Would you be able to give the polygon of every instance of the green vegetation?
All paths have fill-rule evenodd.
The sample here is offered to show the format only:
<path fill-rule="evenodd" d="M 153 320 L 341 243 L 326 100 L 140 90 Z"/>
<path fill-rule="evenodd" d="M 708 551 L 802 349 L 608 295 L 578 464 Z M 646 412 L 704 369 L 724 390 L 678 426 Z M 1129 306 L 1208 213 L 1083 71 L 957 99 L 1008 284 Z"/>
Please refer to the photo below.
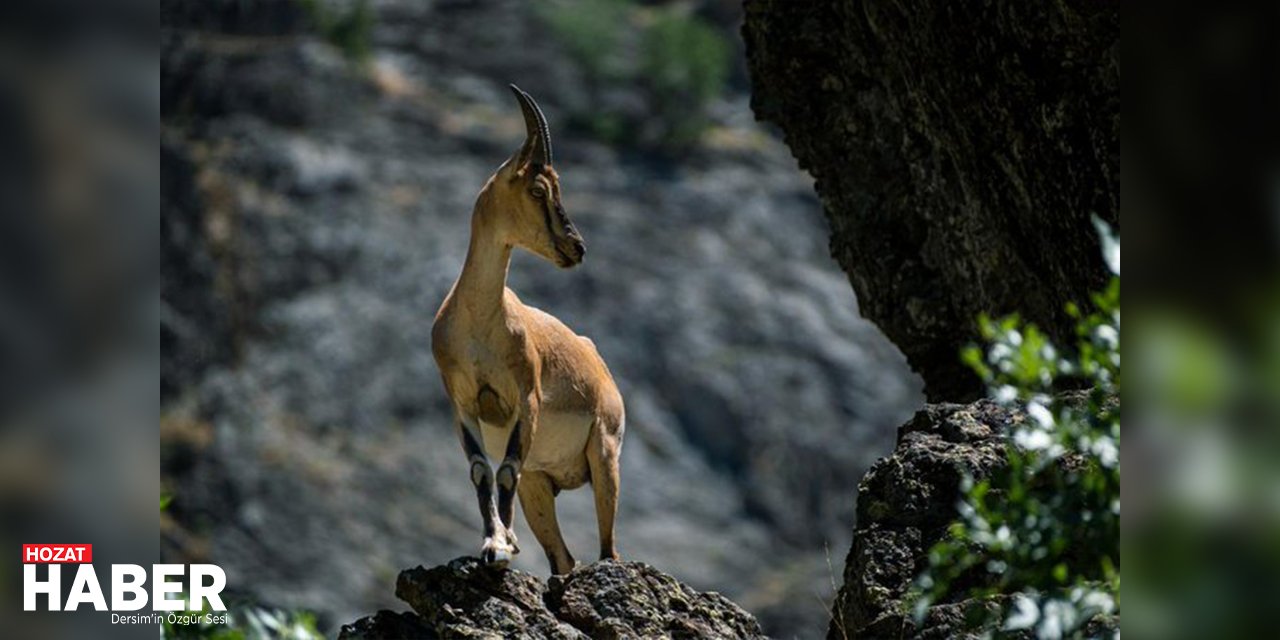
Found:
<path fill-rule="evenodd" d="M 730 49 L 728 44 L 720 34 L 702 20 L 666 11 L 658 15 L 644 34 L 640 72 L 651 88 L 657 116 L 669 123 L 668 137 L 678 145 L 696 140 L 706 125 L 705 105 L 720 93 L 728 77 Z"/>
<path fill-rule="evenodd" d="M 205 601 L 203 610 L 197 615 L 201 620 L 191 623 L 180 622 L 172 623 L 167 619 L 161 624 L 160 635 L 161 640 L 321 640 L 325 637 L 318 631 L 314 615 L 304 611 L 285 611 L 265 608 L 247 603 L 229 603 L 227 612 L 214 612 Z M 160 498 L 160 508 L 162 512 L 168 509 L 173 499 L 173 495 L 162 492 Z M 195 616 L 198 614 L 183 611 L 177 614 Z M 224 621 L 205 616 L 224 616 Z"/>
<path fill-rule="evenodd" d="M 540 5 L 540 14 L 567 52 L 583 70 L 589 81 L 598 82 L 621 79 L 626 75 L 623 69 L 625 62 L 620 55 L 620 46 L 630 18 L 631 6 L 624 0 L 575 0 Z"/>
<path fill-rule="evenodd" d="M 571 116 L 571 124 L 584 128 L 603 141 L 678 150 L 695 143 L 708 125 L 706 107 L 723 90 L 730 71 L 732 51 L 728 39 L 715 26 L 677 6 L 643 7 L 626 0 L 567 0 L 541 5 L 539 13 L 566 52 L 583 73 L 591 99 L 591 106 Z M 644 113 L 627 110 L 601 97 L 622 91 L 637 91 L 643 98 Z"/>
<path fill-rule="evenodd" d="M 1028 419 L 1013 429 L 1008 465 L 988 479 L 965 482 L 957 520 L 947 537 L 930 551 L 929 567 L 918 579 L 917 619 L 932 602 L 1015 593 L 998 620 L 977 619 L 975 625 L 998 625 L 1002 631 L 1031 630 L 1041 638 L 1082 637 L 1084 625 L 1097 614 L 1118 614 L 1120 581 L 1119 554 L 1120 518 L 1120 325 L 1119 242 L 1105 225 L 1098 221 L 1107 261 L 1115 274 L 1108 288 L 1093 297 L 1094 309 L 1088 315 L 1073 305 L 1067 309 L 1078 321 L 1078 340 L 1072 353 L 1061 353 L 1036 327 L 1020 322 L 1016 316 L 996 321 L 982 317 L 979 324 L 987 348 L 969 347 L 962 357 L 985 381 L 993 401 L 1024 409 Z M 1061 393 L 1064 381 L 1090 384 L 1088 392 Z M 989 609 L 972 607 L 980 615 Z"/>
<path fill-rule="evenodd" d="M 375 21 L 375 15 L 368 0 L 356 0 L 340 8 L 333 3 L 322 0 L 298 0 L 311 18 L 317 31 L 329 42 L 340 49 L 348 59 L 358 62 L 365 62 L 372 53 L 372 33 Z"/>
<path fill-rule="evenodd" d="M 218 623 L 172 624 L 166 621 L 161 626 L 161 640 L 321 640 L 325 637 L 317 629 L 314 616 L 305 612 L 288 612 L 248 605 L 240 606 L 231 605 L 226 613 L 227 623 Z M 221 612 L 215 613 L 207 609 L 200 616 L 207 614 L 221 616 Z"/>

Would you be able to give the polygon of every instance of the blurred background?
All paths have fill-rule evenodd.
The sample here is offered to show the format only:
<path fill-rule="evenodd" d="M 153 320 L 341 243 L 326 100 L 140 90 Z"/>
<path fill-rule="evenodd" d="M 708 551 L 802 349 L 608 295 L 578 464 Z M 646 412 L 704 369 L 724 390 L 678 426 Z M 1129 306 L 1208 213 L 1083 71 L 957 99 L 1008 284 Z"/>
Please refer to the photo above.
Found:
<path fill-rule="evenodd" d="M 403 608 L 392 595 L 395 576 L 404 567 L 439 564 L 480 549 L 480 518 L 430 345 L 431 319 L 462 266 L 476 191 L 523 140 L 522 116 L 506 85 L 514 82 L 536 97 L 549 120 L 566 208 L 586 238 L 590 256 L 581 268 L 568 272 L 519 252 L 509 282 L 525 302 L 549 311 L 595 341 L 621 386 L 628 412 L 619 536 L 622 556 L 652 564 L 699 589 L 720 591 L 760 617 L 767 633 L 812 638 L 825 633 L 829 603 L 849 545 L 857 482 L 871 462 L 891 451 L 895 430 L 923 401 L 920 385 L 895 347 L 860 314 L 848 281 L 829 254 L 828 234 L 812 184 L 775 133 L 756 123 L 750 108 L 738 2 L 319 0 L 162 2 L 161 291 L 162 490 L 173 498 L 162 518 L 162 545 L 167 561 L 220 563 L 237 595 L 265 605 L 316 611 L 325 632 L 378 608 Z M 589 491 L 563 493 L 557 503 L 570 548 L 583 561 L 597 554 L 595 518 Z M 545 576 L 550 570 L 520 518 L 517 533 L 526 544 L 514 567 Z"/>
<path fill-rule="evenodd" d="M 1280 15 L 1271 7 L 1144 7 L 1130 15 L 1146 27 L 1127 31 L 1126 55 L 1133 72 L 1126 76 L 1123 204 L 1129 225 L 1126 236 L 1130 259 L 1125 300 L 1132 335 L 1124 351 L 1137 375 L 1130 375 L 1131 427 L 1123 457 L 1127 469 L 1121 547 L 1127 563 L 1125 629 L 1131 638 L 1254 638 L 1274 635 L 1276 606 L 1280 604 L 1280 359 L 1280 122 L 1273 116 L 1280 107 L 1280 77 L 1276 68 Z"/>

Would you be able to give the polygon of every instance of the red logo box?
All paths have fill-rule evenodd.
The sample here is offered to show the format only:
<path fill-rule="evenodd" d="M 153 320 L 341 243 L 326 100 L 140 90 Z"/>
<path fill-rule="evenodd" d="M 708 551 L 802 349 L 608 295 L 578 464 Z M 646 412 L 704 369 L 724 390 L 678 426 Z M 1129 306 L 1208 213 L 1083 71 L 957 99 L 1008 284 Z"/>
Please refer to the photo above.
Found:
<path fill-rule="evenodd" d="M 24 564 L 92 563 L 92 544 L 23 544 L 22 556 Z"/>

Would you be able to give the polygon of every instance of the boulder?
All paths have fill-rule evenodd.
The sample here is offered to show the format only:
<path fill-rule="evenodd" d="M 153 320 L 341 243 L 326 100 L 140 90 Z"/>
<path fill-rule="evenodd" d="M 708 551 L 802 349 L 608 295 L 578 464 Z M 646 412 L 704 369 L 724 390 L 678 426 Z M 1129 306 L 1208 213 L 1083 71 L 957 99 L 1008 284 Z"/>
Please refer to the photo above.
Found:
<path fill-rule="evenodd" d="M 474 558 L 464 557 L 430 569 L 419 567 L 400 572 L 395 594 L 412 608 L 414 613 L 398 613 L 385 610 L 342 627 L 339 637 L 344 639 L 427 638 L 509 638 L 550 639 L 663 637 L 672 638 L 764 638 L 755 618 L 718 593 L 700 593 L 648 565 L 636 562 L 601 562 L 583 566 L 565 576 L 555 576 L 547 583 L 525 572 L 487 567 Z"/>

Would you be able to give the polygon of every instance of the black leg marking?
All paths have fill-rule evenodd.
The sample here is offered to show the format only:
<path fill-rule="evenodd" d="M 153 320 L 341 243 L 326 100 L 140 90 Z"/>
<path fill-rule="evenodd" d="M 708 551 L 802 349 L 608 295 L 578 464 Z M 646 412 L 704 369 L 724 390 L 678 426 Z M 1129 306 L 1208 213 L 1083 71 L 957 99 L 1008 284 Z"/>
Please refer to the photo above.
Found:
<path fill-rule="evenodd" d="M 521 460 L 520 449 L 521 430 L 522 424 L 518 419 L 514 424 L 513 429 L 508 441 L 504 456 L 504 461 L 514 460 L 518 462 Z"/>
<path fill-rule="evenodd" d="M 464 451 L 470 459 L 477 457 L 484 458 L 485 455 L 483 449 L 470 431 L 464 427 L 462 429 Z"/>
<path fill-rule="evenodd" d="M 504 459 L 497 472 L 498 496 L 498 510 L 499 516 L 504 526 L 510 528 L 513 520 L 514 504 L 520 469 L 522 461 L 520 455 L 521 422 L 517 420 L 514 425 L 508 441 Z"/>
<path fill-rule="evenodd" d="M 491 537 L 495 534 L 496 528 L 493 495 L 493 473 L 484 454 L 482 449 L 470 432 L 464 428 L 463 433 L 464 449 L 471 462 L 471 480 L 476 490 L 478 504 L 484 527 L 484 533 L 485 537 Z"/>

